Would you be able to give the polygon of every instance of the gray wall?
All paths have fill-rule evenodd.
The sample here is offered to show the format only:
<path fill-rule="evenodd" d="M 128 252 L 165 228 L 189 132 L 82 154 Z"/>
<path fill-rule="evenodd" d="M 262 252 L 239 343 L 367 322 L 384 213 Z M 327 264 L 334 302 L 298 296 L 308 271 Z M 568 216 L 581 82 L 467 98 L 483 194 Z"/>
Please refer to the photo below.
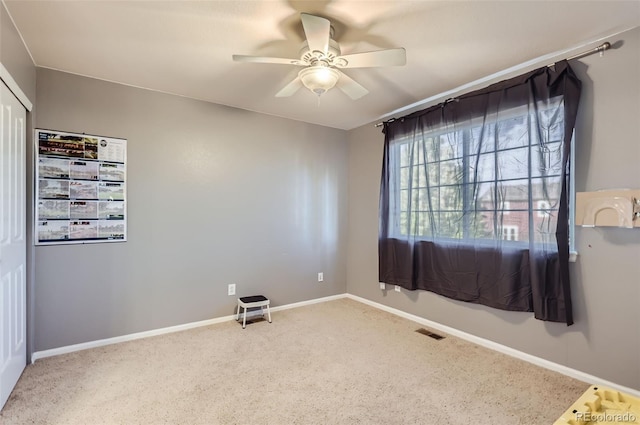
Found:
<path fill-rule="evenodd" d="M 26 130 L 27 158 L 31 157 L 33 149 L 33 125 L 36 109 L 35 105 L 36 99 L 36 68 L 17 30 L 13 24 L 5 8 L 4 4 L 0 4 L 0 61 L 33 105 L 31 112 L 27 112 Z M 27 243 L 27 349 L 28 357 L 33 350 L 34 337 L 34 322 L 30 319 L 34 313 L 33 307 L 34 297 L 34 246 Z M 27 240 L 32 240 L 32 227 L 28 225 L 33 219 L 33 174 L 32 161 L 27 161 L 27 173 L 26 177 L 27 195 L 26 206 L 27 216 Z"/>
<path fill-rule="evenodd" d="M 0 61 L 9 72 L 19 86 L 32 103 L 35 103 L 36 93 L 36 70 L 32 60 L 22 41 L 18 32 L 13 24 L 4 4 L 0 4 Z"/>
<path fill-rule="evenodd" d="M 640 238 L 640 229 L 577 229 L 578 261 L 572 265 L 572 289 L 576 323 L 572 326 L 535 320 L 530 313 L 508 312 L 456 301 L 423 291 L 395 293 L 391 290 L 384 292 L 378 288 L 377 240 L 379 184 L 382 158 L 383 137 L 378 128 L 368 125 L 349 131 L 349 219 L 347 291 L 351 293 L 464 331 L 590 374 L 640 390 Z M 639 27 L 611 41 L 621 40 L 625 43 L 621 48 L 607 52 L 604 58 L 594 55 L 572 64 L 583 83 L 583 93 L 577 126 L 577 151 L 576 186 L 578 191 L 612 188 L 640 188 L 640 35 Z"/>
<path fill-rule="evenodd" d="M 128 242 L 36 247 L 35 328 L 35 351 L 233 314 L 237 297 L 227 295 L 227 284 L 236 283 L 238 295 L 265 294 L 275 306 L 346 292 L 347 159 L 348 148 L 344 131 L 304 123 L 39 68 L 37 72 L 37 127 L 115 137 L 128 138 Z M 324 272 L 324 283 L 317 283 L 317 272 Z"/>

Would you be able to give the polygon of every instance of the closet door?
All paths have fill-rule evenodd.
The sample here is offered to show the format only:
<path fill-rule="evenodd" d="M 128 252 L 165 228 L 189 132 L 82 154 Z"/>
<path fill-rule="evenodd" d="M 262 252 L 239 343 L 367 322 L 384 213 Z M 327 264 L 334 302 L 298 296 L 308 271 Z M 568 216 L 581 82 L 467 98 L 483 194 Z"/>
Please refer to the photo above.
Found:
<path fill-rule="evenodd" d="M 26 110 L 6 86 L 0 80 L 0 261 L 0 410 L 4 405 L 26 365 L 26 212 L 25 169 L 26 161 L 25 144 Z"/>

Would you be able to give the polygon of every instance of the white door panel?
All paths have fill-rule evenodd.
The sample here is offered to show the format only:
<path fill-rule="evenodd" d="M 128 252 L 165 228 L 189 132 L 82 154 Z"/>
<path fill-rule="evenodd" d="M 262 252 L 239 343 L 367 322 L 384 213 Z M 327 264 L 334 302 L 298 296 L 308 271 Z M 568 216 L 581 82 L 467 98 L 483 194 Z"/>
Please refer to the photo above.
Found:
<path fill-rule="evenodd" d="M 25 166 L 25 140 L 26 110 L 4 84 L 0 82 L 0 244 L 0 410 L 4 405 L 26 365 L 26 218 L 25 203 L 26 199 L 25 184 L 26 171 Z"/>

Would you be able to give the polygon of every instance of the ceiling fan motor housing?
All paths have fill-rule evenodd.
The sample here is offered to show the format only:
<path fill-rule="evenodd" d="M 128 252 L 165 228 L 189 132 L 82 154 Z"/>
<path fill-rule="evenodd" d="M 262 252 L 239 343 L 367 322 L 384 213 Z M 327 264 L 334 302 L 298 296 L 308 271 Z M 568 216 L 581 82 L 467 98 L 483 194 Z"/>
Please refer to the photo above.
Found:
<path fill-rule="evenodd" d="M 326 53 L 318 51 L 310 51 L 307 40 L 304 42 L 302 47 L 300 51 L 300 57 L 302 61 L 311 65 L 315 65 L 319 61 L 324 61 L 328 63 L 328 65 L 334 65 L 333 62 L 335 58 L 341 55 L 341 51 L 338 43 L 333 39 L 329 39 L 328 49 Z"/>

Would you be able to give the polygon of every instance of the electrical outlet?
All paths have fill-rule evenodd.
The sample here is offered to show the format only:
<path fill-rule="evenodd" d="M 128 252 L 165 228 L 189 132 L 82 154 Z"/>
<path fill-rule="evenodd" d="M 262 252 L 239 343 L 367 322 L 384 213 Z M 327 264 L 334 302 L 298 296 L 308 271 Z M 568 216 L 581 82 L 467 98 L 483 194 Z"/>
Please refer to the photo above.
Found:
<path fill-rule="evenodd" d="M 229 284 L 228 287 L 228 295 L 231 296 L 236 294 L 236 284 Z"/>
<path fill-rule="evenodd" d="M 323 282 L 324 279 L 323 274 L 324 273 L 320 272 L 318 274 L 318 282 Z"/>
<path fill-rule="evenodd" d="M 397 285 L 395 285 L 394 288 L 395 292 L 401 292 L 401 287 Z"/>
<path fill-rule="evenodd" d="M 380 289 L 382 290 L 386 290 L 386 284 L 384 282 L 380 282 L 379 285 L 380 285 Z"/>

